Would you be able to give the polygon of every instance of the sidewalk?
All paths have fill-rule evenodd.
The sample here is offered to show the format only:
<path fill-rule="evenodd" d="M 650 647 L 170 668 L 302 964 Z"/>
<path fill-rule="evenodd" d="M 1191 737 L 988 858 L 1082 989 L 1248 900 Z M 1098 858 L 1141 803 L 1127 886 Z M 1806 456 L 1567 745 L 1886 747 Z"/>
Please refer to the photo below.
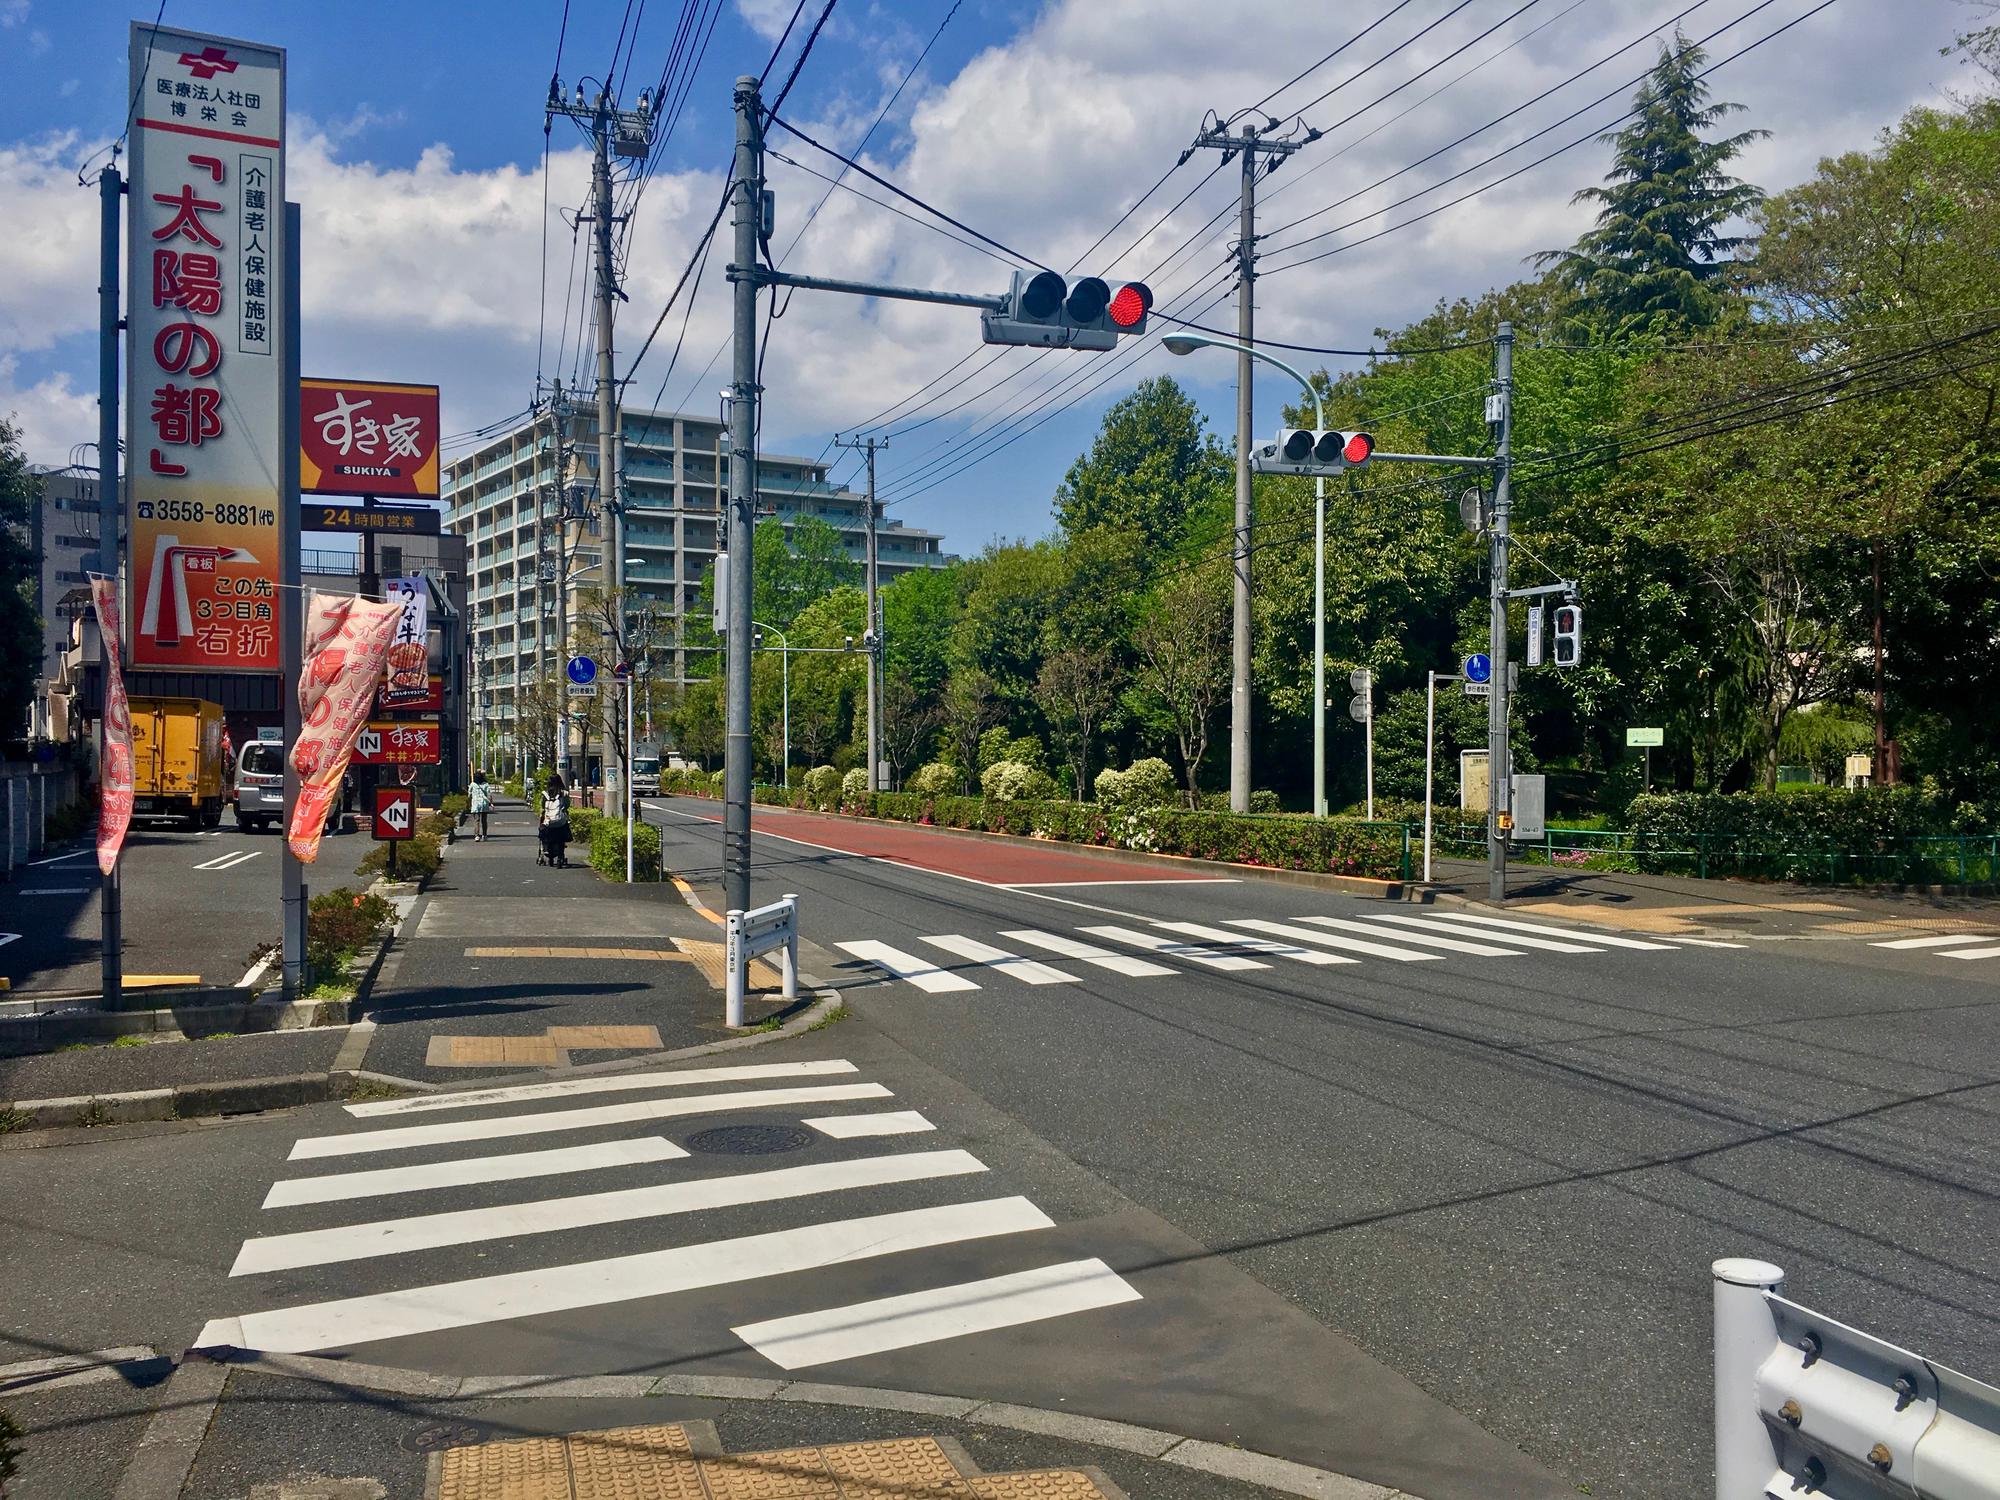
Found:
<path fill-rule="evenodd" d="M 1540 865 L 1509 864 L 1507 909 L 1591 921 L 1665 935 L 1779 938 L 1860 939 L 2000 928 L 2000 898 L 1856 888 L 1558 869 Z M 1432 891 L 1483 905 L 1488 899 L 1487 868 L 1481 861 L 1435 860 Z"/>

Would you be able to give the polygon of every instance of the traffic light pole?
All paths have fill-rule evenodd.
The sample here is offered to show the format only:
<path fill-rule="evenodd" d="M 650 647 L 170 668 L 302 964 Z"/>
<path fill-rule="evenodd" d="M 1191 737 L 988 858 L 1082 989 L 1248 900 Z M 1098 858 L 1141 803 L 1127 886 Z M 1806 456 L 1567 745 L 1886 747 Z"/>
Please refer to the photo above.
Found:
<path fill-rule="evenodd" d="M 1502 321 L 1498 328 L 1494 388 L 1498 411 L 1490 553 L 1489 652 L 1492 668 L 1488 731 L 1489 808 L 1488 865 L 1489 900 L 1498 903 L 1506 899 L 1506 870 L 1512 822 L 1511 809 L 1510 689 L 1508 657 L 1508 630 L 1513 370 L 1513 330 L 1511 322 Z"/>
<path fill-rule="evenodd" d="M 878 554 L 875 452 L 888 444 L 886 439 L 840 439 L 836 434 L 835 445 L 865 451 L 867 467 L 867 495 L 865 517 L 865 567 L 866 623 L 863 642 L 868 647 L 867 718 L 866 740 L 868 764 L 867 785 L 871 792 L 885 789 L 880 785 L 882 685 L 882 636 L 878 599 Z"/>

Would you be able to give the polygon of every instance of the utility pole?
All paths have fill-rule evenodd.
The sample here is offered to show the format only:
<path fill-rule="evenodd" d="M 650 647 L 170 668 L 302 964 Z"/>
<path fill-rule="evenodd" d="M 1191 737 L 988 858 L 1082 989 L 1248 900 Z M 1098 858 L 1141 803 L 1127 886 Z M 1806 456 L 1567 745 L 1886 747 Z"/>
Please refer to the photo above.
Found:
<path fill-rule="evenodd" d="M 1489 655 L 1492 667 L 1488 735 L 1489 807 L 1489 900 L 1503 903 L 1506 897 L 1506 870 L 1511 827 L 1510 680 L 1508 653 L 1509 558 L 1511 491 L 1511 456 L 1514 334 L 1511 321 L 1502 321 L 1498 329 L 1494 383 L 1487 410 L 1489 424 L 1497 429 L 1494 465 L 1494 493 L 1490 539 L 1490 628 Z"/>
<path fill-rule="evenodd" d="M 726 664 L 724 895 L 726 910 L 751 910 L 751 844 L 750 811 L 752 772 L 751 695 L 754 649 L 752 556 L 756 486 L 757 364 L 758 237 L 764 194 L 763 113 L 758 77 L 744 74 L 736 80 L 734 91 L 736 133 L 732 183 L 734 243 L 728 272 L 733 298 L 733 375 L 731 384 Z"/>
<path fill-rule="evenodd" d="M 133 634 L 125 617 L 120 582 L 120 528 L 123 510 L 119 481 L 121 232 L 123 181 L 113 161 L 99 173 L 101 219 L 100 318 L 100 374 L 98 446 L 99 574 L 112 580 L 114 595 L 120 598 L 121 650 L 130 651 Z M 108 1010 L 120 1006 L 122 995 L 122 854 L 101 878 L 100 921 L 102 1003 Z M 102 750 L 109 715 L 100 712 L 99 766 L 109 763 Z"/>
<path fill-rule="evenodd" d="M 1255 192 L 1260 155 L 1278 161 L 1309 144 L 1315 133 L 1292 139 L 1277 139 L 1278 120 L 1239 125 L 1242 116 L 1203 129 L 1182 160 L 1195 149 L 1214 148 L 1224 151 L 1224 165 L 1232 154 L 1242 156 L 1239 213 L 1237 312 L 1238 366 L 1235 516 L 1233 555 L 1233 611 L 1229 797 L 1232 812 L 1247 813 L 1251 787 L 1252 661 L 1251 551 L 1254 521 L 1250 453 L 1253 419 L 1254 282 L 1256 277 Z"/>
<path fill-rule="evenodd" d="M 867 463 L 867 495 L 865 509 L 865 567 L 866 623 L 863 642 L 867 649 L 867 786 L 872 793 L 880 790 L 881 738 L 883 636 L 878 591 L 878 507 L 876 499 L 876 451 L 889 445 L 886 439 L 873 438 L 842 440 L 836 435 L 835 445 L 865 451 Z"/>

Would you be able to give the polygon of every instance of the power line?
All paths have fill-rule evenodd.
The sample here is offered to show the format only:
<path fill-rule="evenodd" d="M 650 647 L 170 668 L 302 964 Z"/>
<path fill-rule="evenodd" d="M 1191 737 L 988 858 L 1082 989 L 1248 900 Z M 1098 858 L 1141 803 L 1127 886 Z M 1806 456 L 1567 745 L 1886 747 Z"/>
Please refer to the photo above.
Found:
<path fill-rule="evenodd" d="M 1276 96 L 1335 59 L 1347 50 L 1408 6 L 1414 0 L 1399 0 L 1396 4 L 1359 32 L 1257 101 L 1253 108 L 1262 109 Z"/>
<path fill-rule="evenodd" d="M 1409 38 L 1379 56 L 1373 61 L 1298 108 L 1293 112 L 1301 116 L 1344 88 L 1355 82 L 1430 33 L 1471 5 L 1476 0 L 1460 0 L 1452 8 L 1430 22 Z"/>

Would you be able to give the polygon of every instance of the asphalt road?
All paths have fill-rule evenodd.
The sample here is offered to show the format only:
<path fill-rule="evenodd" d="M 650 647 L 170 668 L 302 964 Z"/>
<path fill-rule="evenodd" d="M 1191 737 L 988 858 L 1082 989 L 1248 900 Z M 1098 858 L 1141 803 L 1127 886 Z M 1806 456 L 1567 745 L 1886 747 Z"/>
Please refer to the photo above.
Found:
<path fill-rule="evenodd" d="M 279 832 L 242 832 L 227 813 L 219 830 L 199 832 L 142 820 L 129 833 L 123 858 L 122 902 L 125 968 L 128 974 L 197 974 L 207 984 L 235 984 L 248 969 L 254 950 L 279 938 Z M 93 847 L 87 842 L 41 856 L 12 884 L 0 885 L 0 969 L 17 992 L 96 988 L 100 978 L 99 880 Z M 354 885 L 353 869 L 369 846 L 366 839 L 348 834 L 325 839 L 313 885 Z"/>
<path fill-rule="evenodd" d="M 2000 964 L 1951 963 L 1934 948 L 1887 950 L 1862 942 L 1704 946 L 1628 934 L 1629 948 L 1538 918 L 1542 937 L 1275 882 L 1118 882 L 1139 872 L 1100 862 L 1094 886 L 983 883 L 987 845 L 916 832 L 935 873 L 829 851 L 837 826 L 773 813 L 758 824 L 803 841 L 757 840 L 756 900 L 795 890 L 822 966 L 869 1021 L 1120 1193 L 1473 1419 L 1595 1493 L 1664 1499 L 1702 1492 L 1710 1465 L 1709 1264 L 1719 1255 L 1754 1254 L 1785 1267 L 1795 1299 L 1989 1380 L 2000 1377 L 2000 1092 Z M 1337 965 L 1236 951 L 1262 967 L 1224 969 L 1088 929 L 1119 928 L 1152 941 L 1213 942 L 1160 924 L 1301 923 L 1311 916 L 1358 924 L 1391 949 L 1445 933 L 1498 951 L 1402 960 L 1349 950 Z M 714 889 L 721 854 L 713 802 L 668 801 L 667 860 L 702 889 Z M 1051 950 L 1047 935 L 1155 962 L 1169 974 L 1129 975 Z M 1026 983 L 1038 975 L 981 949 L 1044 961 L 1064 982 Z M 885 973 L 911 958 L 936 967 L 914 981 Z M 1319 941 L 1236 930 L 1316 952 Z M 1568 939 L 1581 953 L 1525 946 Z"/>

